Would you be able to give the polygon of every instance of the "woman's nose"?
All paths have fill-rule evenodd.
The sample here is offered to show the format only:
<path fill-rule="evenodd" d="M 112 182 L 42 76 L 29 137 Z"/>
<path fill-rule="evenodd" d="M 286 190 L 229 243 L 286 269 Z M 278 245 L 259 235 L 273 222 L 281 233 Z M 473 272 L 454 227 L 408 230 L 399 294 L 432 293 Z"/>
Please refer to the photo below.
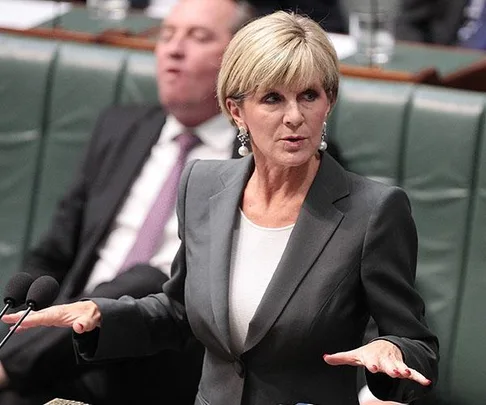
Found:
<path fill-rule="evenodd" d="M 297 102 L 292 102 L 287 105 L 285 113 L 284 120 L 285 125 L 293 127 L 297 127 L 301 125 L 304 121 L 304 117 Z"/>

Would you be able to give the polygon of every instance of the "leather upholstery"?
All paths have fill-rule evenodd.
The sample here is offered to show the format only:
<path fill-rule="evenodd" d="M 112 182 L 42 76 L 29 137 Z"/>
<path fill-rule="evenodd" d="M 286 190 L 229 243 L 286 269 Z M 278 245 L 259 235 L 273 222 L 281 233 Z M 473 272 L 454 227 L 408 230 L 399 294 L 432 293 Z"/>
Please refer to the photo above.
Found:
<path fill-rule="evenodd" d="M 29 226 L 29 216 L 32 199 L 34 195 L 38 169 L 38 160 L 45 117 L 44 104 L 49 92 L 49 81 L 56 47 L 52 43 L 44 41 L 38 44 L 19 38 L 12 37 L 7 39 L 2 36 L 0 40 L 0 273 L 0 292 L 11 274 L 19 267 Z"/>
<path fill-rule="evenodd" d="M 484 117 L 485 99 L 484 94 L 407 84 L 347 79 L 342 82 L 339 101 L 328 132 L 341 149 L 344 158 L 350 170 L 384 181 L 398 184 L 406 190 L 410 198 L 419 236 L 419 251 L 417 273 L 417 286 L 426 301 L 428 318 L 431 328 L 439 335 L 441 348 L 440 378 L 435 397 L 423 402 L 433 404 L 457 403 L 469 405 L 481 405 L 486 397 L 484 381 L 486 359 L 484 317 L 486 277 L 485 267 L 486 223 L 486 150 L 484 144 Z"/>

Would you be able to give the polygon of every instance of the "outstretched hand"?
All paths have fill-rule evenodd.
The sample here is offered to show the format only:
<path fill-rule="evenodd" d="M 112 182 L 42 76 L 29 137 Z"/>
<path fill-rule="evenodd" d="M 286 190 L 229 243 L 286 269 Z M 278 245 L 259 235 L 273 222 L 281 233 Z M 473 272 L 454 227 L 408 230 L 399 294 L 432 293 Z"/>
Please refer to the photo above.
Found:
<path fill-rule="evenodd" d="M 100 325 L 101 318 L 101 314 L 96 304 L 92 301 L 82 301 L 69 304 L 52 306 L 36 312 L 31 312 L 23 321 L 17 330 L 19 331 L 41 326 L 68 327 L 72 327 L 75 332 L 79 334 L 91 331 Z M 23 316 L 24 310 L 16 313 L 6 315 L 1 319 L 8 324 L 14 324 Z"/>
<path fill-rule="evenodd" d="M 362 366 L 365 367 L 372 373 L 384 373 L 393 378 L 410 379 L 424 386 L 430 385 L 431 381 L 417 371 L 407 366 L 403 361 L 403 357 L 401 351 L 397 346 L 390 342 L 385 340 L 374 340 L 374 341 L 358 348 L 350 351 L 331 354 L 325 354 L 323 357 L 327 364 L 335 366 L 340 365 Z"/>

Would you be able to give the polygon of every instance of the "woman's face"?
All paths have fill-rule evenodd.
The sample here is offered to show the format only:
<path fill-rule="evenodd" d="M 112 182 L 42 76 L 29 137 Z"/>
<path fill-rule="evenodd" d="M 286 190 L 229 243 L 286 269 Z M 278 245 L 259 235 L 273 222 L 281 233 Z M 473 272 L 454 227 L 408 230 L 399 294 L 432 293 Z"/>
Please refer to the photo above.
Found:
<path fill-rule="evenodd" d="M 321 83 L 317 81 L 308 88 L 291 89 L 281 86 L 270 89 L 260 89 L 244 99 L 243 103 L 238 106 L 233 100 L 228 100 L 228 107 L 236 123 L 240 126 L 244 126 L 250 134 L 252 148 L 256 159 L 264 160 L 266 164 L 270 163 L 286 166 L 299 166 L 309 161 L 311 157 L 315 155 L 320 145 L 323 124 L 326 119 L 330 109 L 330 103 Z"/>

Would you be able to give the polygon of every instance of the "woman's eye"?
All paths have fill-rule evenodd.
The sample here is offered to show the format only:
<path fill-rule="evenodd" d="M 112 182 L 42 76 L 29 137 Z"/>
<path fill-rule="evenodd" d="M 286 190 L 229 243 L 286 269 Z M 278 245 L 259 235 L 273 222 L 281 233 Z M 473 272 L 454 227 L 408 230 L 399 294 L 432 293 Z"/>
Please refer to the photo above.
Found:
<path fill-rule="evenodd" d="M 263 101 L 264 103 L 273 104 L 278 102 L 279 100 L 280 102 L 280 96 L 276 93 L 270 93 L 263 97 Z"/>
<path fill-rule="evenodd" d="M 303 98 L 307 101 L 313 101 L 317 99 L 318 98 L 318 94 L 316 91 L 312 90 L 309 90 L 303 93 Z"/>

